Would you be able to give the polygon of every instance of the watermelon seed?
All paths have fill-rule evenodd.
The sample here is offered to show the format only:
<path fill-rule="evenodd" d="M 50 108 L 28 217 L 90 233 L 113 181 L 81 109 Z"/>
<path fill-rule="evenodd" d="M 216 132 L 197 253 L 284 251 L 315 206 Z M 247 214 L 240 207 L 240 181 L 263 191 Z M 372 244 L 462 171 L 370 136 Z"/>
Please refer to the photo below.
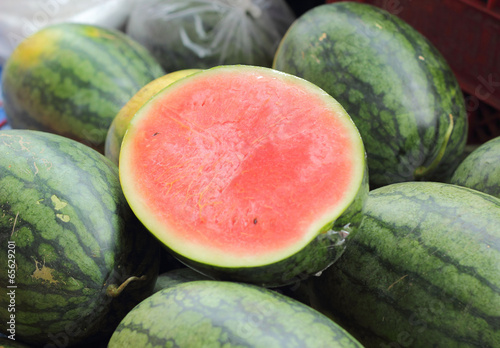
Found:
<path fill-rule="evenodd" d="M 156 132 L 152 135 L 155 136 L 159 134 L 159 132 Z"/>
<path fill-rule="evenodd" d="M 257 218 L 256 217 L 253 221 L 254 224 L 257 224 L 258 220 L 257 222 Z"/>

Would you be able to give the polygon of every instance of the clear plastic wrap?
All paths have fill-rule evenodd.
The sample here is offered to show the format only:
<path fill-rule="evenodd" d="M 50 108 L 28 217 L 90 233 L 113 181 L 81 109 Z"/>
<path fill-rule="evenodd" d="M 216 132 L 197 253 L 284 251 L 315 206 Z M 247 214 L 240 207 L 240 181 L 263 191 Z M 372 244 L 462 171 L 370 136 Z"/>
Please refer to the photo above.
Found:
<path fill-rule="evenodd" d="M 290 25 L 295 19 L 295 15 L 284 0 L 145 0 L 137 3 L 131 15 L 126 28 L 127 34 L 141 43 L 151 51 L 167 72 L 190 68 L 207 68 L 224 64 L 245 64 L 271 67 L 274 54 L 281 39 Z"/>
<path fill-rule="evenodd" d="M 0 0 L 0 65 L 4 63 L 15 47 L 25 38 L 37 31 L 48 25 L 64 21 L 68 21 L 99 25 L 104 27 L 123 28 L 133 7 L 137 0 L 88 0 L 84 1 L 74 0 Z"/>

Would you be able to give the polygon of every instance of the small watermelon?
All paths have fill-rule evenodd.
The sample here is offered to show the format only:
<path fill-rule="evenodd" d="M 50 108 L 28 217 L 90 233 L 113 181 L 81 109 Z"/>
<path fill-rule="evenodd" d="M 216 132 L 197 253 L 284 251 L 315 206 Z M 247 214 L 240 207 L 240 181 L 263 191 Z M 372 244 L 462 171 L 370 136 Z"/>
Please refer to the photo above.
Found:
<path fill-rule="evenodd" d="M 307 306 L 287 297 L 267 289 L 253 285 L 239 283 L 216 281 L 196 281 L 181 284 L 159 291 L 143 301 L 127 314 L 115 331 L 109 342 L 108 348 L 137 347 L 219 347 L 235 348 L 239 347 L 266 348 L 297 348 L 312 347 L 316 348 L 363 347 L 350 334 L 325 316 Z"/>
<path fill-rule="evenodd" d="M 7 270 L 0 272 L 0 286 L 4 293 L 0 298 L 0 320 L 3 324 L 13 320 L 12 331 L 7 330 L 6 334 L 14 334 L 17 340 L 36 346 L 50 344 L 67 346 L 110 334 L 129 310 L 152 293 L 158 273 L 159 257 L 159 244 L 134 216 L 124 197 L 120 186 L 117 167 L 105 157 L 89 147 L 68 138 L 54 134 L 30 130 L 2 130 L 0 134 L 0 246 L 5 252 L 0 252 L 0 262 Z"/>
<path fill-rule="evenodd" d="M 150 82 L 142 88 L 127 102 L 114 118 L 108 130 L 105 143 L 104 152 L 105 156 L 112 160 L 116 164 L 118 165 L 119 154 L 122 140 L 131 119 L 143 104 L 166 86 L 181 78 L 200 70 L 198 69 L 186 69 L 169 73 Z"/>
<path fill-rule="evenodd" d="M 431 182 L 406 182 L 382 187 L 371 191 L 365 205 L 365 217 L 357 233 L 340 259 L 320 276 L 304 281 L 309 285 L 311 305 L 332 318 L 344 327 L 367 347 L 500 347 L 500 199 L 478 191 L 450 184 Z"/>
<path fill-rule="evenodd" d="M 117 30 L 101 28 L 96 26 L 73 23 L 59 23 L 44 28 L 21 42 L 6 62 L 2 79 L 2 85 L 4 96 L 4 105 L 8 121 L 12 128 L 32 129 L 55 133 L 74 139 L 103 152 L 105 139 L 108 129 L 116 114 L 139 89 L 154 79 L 164 75 L 164 71 L 152 55 L 141 45 Z"/>
<path fill-rule="evenodd" d="M 136 215 L 155 236 L 181 260 L 198 271 L 217 279 L 246 281 L 269 286 L 279 286 L 296 281 L 300 277 L 316 273 L 329 266 L 343 251 L 350 233 L 354 233 L 361 219 L 362 206 L 368 190 L 364 147 L 360 135 L 348 114 L 332 97 L 310 82 L 269 68 L 238 65 L 214 67 L 188 76 L 169 85 L 145 104 L 132 119 L 123 140 L 120 155 L 120 178 L 125 196 Z"/>
<path fill-rule="evenodd" d="M 343 1 L 319 6 L 306 12 L 294 22 L 282 40 L 275 55 L 274 68 L 303 78 L 317 85 L 338 100 L 350 115 L 360 131 L 367 151 L 370 183 L 371 188 L 397 182 L 420 180 L 447 181 L 458 164 L 467 140 L 468 122 L 463 94 L 450 67 L 438 50 L 414 28 L 396 16 L 376 6 L 354 2 Z"/>
<path fill-rule="evenodd" d="M 482 144 L 471 152 L 458 166 L 450 180 L 450 183 L 475 189 L 492 195 L 500 199 L 500 137 L 496 137 Z"/>

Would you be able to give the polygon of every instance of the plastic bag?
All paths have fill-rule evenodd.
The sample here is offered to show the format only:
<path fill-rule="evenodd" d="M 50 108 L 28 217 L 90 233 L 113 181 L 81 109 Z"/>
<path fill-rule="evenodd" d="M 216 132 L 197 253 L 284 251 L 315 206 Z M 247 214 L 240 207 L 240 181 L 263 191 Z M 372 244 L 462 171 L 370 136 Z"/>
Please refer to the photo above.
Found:
<path fill-rule="evenodd" d="M 97 25 L 110 28 L 123 29 L 130 13 L 137 0 L 88 0 L 84 1 L 78 0 L 0 0 L 0 65 L 2 65 L 16 46 L 25 38 L 46 26 L 52 24 L 65 21 L 77 22 Z"/>
<path fill-rule="evenodd" d="M 284 0 L 149 0 L 138 3 L 132 12 L 125 32 L 149 49 L 167 72 L 190 68 L 207 68 L 224 64 L 241 64 L 271 66 L 274 54 L 285 32 L 295 19 L 295 15 Z"/>

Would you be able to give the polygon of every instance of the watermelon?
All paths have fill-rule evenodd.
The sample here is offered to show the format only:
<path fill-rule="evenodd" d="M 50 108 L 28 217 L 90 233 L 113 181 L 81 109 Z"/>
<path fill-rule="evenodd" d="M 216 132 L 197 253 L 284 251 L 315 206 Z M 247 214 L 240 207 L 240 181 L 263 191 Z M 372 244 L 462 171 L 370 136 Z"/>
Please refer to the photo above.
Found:
<path fill-rule="evenodd" d="M 127 315 L 119 325 L 109 341 L 109 348 L 129 346 L 140 347 L 251 347 L 257 348 L 306 347 L 330 348 L 339 347 L 363 347 L 343 329 L 324 315 L 301 303 L 267 289 L 253 285 L 240 283 L 207 280 L 184 283 L 158 292 L 143 301 L 131 311 Z"/>
<path fill-rule="evenodd" d="M 101 154 L 87 146 L 68 138 L 51 133 L 29 130 L 2 130 L 0 136 L 0 245 L 4 252 L 0 253 L 0 263 L 9 269 L 0 273 L 0 286 L 9 296 L 0 296 L 0 323 L 10 323 L 5 334 L 31 345 L 46 345 L 67 346 L 110 334 L 129 310 L 152 293 L 158 273 L 159 244 L 134 216 L 123 195 L 120 185 L 117 167 Z"/>
<path fill-rule="evenodd" d="M 367 347 L 500 347 L 500 199 L 478 191 L 450 184 L 433 182 L 404 182 L 385 186 L 371 191 L 365 205 L 365 219 L 341 258 L 321 275 L 304 282 L 308 285 L 310 305 L 337 321 Z"/>
<path fill-rule="evenodd" d="M 105 142 L 104 152 L 105 156 L 112 160 L 118 166 L 119 154 L 122 140 L 130 120 L 142 105 L 153 96 L 166 86 L 178 79 L 198 71 L 200 69 L 186 69 L 169 73 L 158 78 L 150 82 L 139 90 L 123 107 L 114 118 L 108 130 Z"/>
<path fill-rule="evenodd" d="M 117 30 L 101 28 L 96 26 L 73 23 L 60 23 L 43 28 L 20 43 L 6 62 L 2 79 L 2 85 L 4 96 L 4 105 L 8 121 L 12 128 L 32 129 L 54 133 L 74 139 L 103 152 L 106 135 L 112 121 L 116 114 L 137 91 L 152 80 L 165 74 L 162 68 L 152 55 L 142 46 Z"/>
<path fill-rule="evenodd" d="M 328 267 L 343 251 L 350 233 L 354 233 L 361 219 L 362 206 L 368 190 L 364 147 L 358 131 L 347 113 L 332 97 L 308 81 L 264 67 L 236 65 L 215 67 L 190 75 L 171 84 L 143 105 L 130 122 L 121 146 L 119 170 L 123 191 L 132 209 L 145 226 L 181 261 L 200 272 L 220 280 L 244 281 L 269 286 L 284 285 Z"/>
<path fill-rule="evenodd" d="M 166 272 L 159 274 L 153 292 L 157 292 L 164 289 L 169 288 L 182 283 L 191 281 L 206 280 L 210 280 L 212 279 L 190 268 L 186 267 L 182 267 L 176 269 L 170 270 Z"/>
<path fill-rule="evenodd" d="M 376 6 L 353 2 L 338 2 L 318 6 L 306 12 L 294 22 L 282 40 L 276 53 L 273 65 L 275 69 L 301 77 L 317 85 L 338 100 L 352 118 L 361 133 L 366 149 L 368 160 L 370 187 L 375 188 L 392 183 L 421 180 L 447 181 L 457 165 L 466 143 L 468 127 L 464 97 L 455 76 L 444 58 L 432 44 L 411 26 L 396 16 Z"/>
<path fill-rule="evenodd" d="M 458 166 L 450 180 L 450 183 L 475 189 L 492 195 L 500 199 L 500 136 L 488 141 L 475 148 Z"/>

